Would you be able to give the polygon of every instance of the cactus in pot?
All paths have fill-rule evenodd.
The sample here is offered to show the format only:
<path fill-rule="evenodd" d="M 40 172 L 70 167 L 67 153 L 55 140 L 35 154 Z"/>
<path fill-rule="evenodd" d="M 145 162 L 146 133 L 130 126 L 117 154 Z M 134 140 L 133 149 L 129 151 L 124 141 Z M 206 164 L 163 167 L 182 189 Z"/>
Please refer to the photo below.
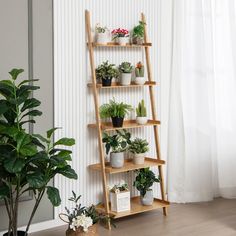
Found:
<path fill-rule="evenodd" d="M 131 83 L 131 78 L 133 67 L 130 62 L 122 62 L 119 66 L 119 70 L 121 74 L 121 82 L 120 80 L 121 85 L 125 85 L 124 86 L 132 84 Z"/>
<path fill-rule="evenodd" d="M 145 105 L 143 98 L 140 103 L 139 101 L 138 107 L 136 109 L 136 121 L 137 123 L 142 125 L 147 123 L 147 113 Z"/>
<path fill-rule="evenodd" d="M 145 83 L 144 70 L 144 64 L 143 66 L 142 62 L 138 62 L 136 65 L 135 70 L 135 77 L 136 75 L 135 80 L 135 84 L 142 85 Z"/>

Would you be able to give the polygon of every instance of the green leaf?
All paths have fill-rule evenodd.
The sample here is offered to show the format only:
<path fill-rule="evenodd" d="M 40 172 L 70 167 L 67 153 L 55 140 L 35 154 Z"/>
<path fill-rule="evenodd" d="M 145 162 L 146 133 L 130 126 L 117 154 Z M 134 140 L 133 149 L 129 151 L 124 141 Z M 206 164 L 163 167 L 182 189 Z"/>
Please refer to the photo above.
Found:
<path fill-rule="evenodd" d="M 14 96 L 14 88 L 15 86 L 13 85 L 11 81 L 7 80 L 4 80 L 0 81 L 0 94 L 2 94 L 6 99 L 13 98 Z"/>
<path fill-rule="evenodd" d="M 20 150 L 21 155 L 26 156 L 31 156 L 35 155 L 38 151 L 36 146 L 31 144 L 23 146 Z"/>
<path fill-rule="evenodd" d="M 10 191 L 8 186 L 4 184 L 2 185 L 0 185 L 0 200 L 3 200 L 4 198 L 9 196 Z"/>
<path fill-rule="evenodd" d="M 18 87 L 20 87 L 22 85 L 27 83 L 39 81 L 38 79 L 34 79 L 30 80 L 24 80 L 20 83 L 19 83 Z"/>
<path fill-rule="evenodd" d="M 5 100 L 0 100 L 0 115 L 4 114 L 4 113 L 9 109 L 7 105 L 7 101 Z"/>
<path fill-rule="evenodd" d="M 64 167 L 59 169 L 56 169 L 57 173 L 61 174 L 66 177 L 72 179 L 77 179 L 78 177 L 74 170 L 75 169 L 72 169 L 70 165 L 68 165 Z"/>
<path fill-rule="evenodd" d="M 37 138 L 43 142 L 48 143 L 51 141 L 47 139 L 42 136 L 43 135 L 37 134 L 33 134 L 33 136 Z"/>
<path fill-rule="evenodd" d="M 27 99 L 24 103 L 23 107 L 21 108 L 21 112 L 25 111 L 27 109 L 33 108 L 38 106 L 42 103 L 40 101 L 34 98 L 29 98 L 31 99 Z"/>
<path fill-rule="evenodd" d="M 17 173 L 21 172 L 25 165 L 25 163 L 23 159 L 19 158 L 18 158 L 14 156 L 14 157 L 9 158 L 5 159 L 4 164 L 5 169 L 9 172 L 12 173 Z"/>
<path fill-rule="evenodd" d="M 56 156 L 52 156 L 50 159 L 51 166 L 52 165 L 55 167 L 63 168 L 64 167 L 68 164 L 67 163 L 62 157 Z"/>
<path fill-rule="evenodd" d="M 29 120 L 23 121 L 19 123 L 20 125 L 21 126 L 25 124 L 26 123 L 36 123 L 35 120 L 31 120 L 33 119 Z"/>
<path fill-rule="evenodd" d="M 15 68 L 13 69 L 8 73 L 12 76 L 13 81 L 14 80 L 16 80 L 19 74 L 23 73 L 24 71 L 24 69 L 19 69 Z"/>
<path fill-rule="evenodd" d="M 38 110 L 31 110 L 25 114 L 21 117 L 21 119 L 25 117 L 26 116 L 41 116 L 42 114 L 42 112 Z"/>
<path fill-rule="evenodd" d="M 27 174 L 26 178 L 29 185 L 29 187 L 34 188 L 41 188 L 45 186 L 47 184 L 43 174 L 39 172 L 35 172 L 33 173 Z"/>
<path fill-rule="evenodd" d="M 22 131 L 23 132 L 18 132 L 18 133 L 15 138 L 15 140 L 17 143 L 17 151 L 19 152 L 21 148 L 27 144 L 29 144 L 31 142 L 31 138 L 29 134 L 26 134 L 26 133 Z"/>
<path fill-rule="evenodd" d="M 47 131 L 47 138 L 50 139 L 52 135 L 55 131 L 56 130 L 60 128 L 56 127 L 54 128 L 53 128 Z"/>
<path fill-rule="evenodd" d="M 72 138 L 61 138 L 61 139 L 56 142 L 55 142 L 54 146 L 58 145 L 71 146 L 75 144 L 75 140 Z"/>
<path fill-rule="evenodd" d="M 17 94 L 17 96 L 24 96 L 26 94 L 30 94 L 33 90 L 37 90 L 41 87 L 38 86 L 30 85 L 23 85 L 18 89 Z"/>
<path fill-rule="evenodd" d="M 48 198 L 54 207 L 55 206 L 59 206 L 61 204 L 61 200 L 60 196 L 59 191 L 58 189 L 54 187 L 48 186 L 47 188 L 47 192 Z"/>

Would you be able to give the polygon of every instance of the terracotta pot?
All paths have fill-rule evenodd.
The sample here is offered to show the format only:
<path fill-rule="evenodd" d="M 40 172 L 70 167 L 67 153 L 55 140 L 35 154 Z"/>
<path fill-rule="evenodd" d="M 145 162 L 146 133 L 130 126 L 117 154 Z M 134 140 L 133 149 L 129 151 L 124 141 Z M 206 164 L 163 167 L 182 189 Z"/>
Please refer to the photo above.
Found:
<path fill-rule="evenodd" d="M 87 232 L 85 232 L 81 229 L 83 228 L 80 228 L 75 231 L 72 231 L 74 230 L 68 228 L 66 232 L 66 236 L 99 236 L 98 231 L 98 224 L 95 224 L 90 227 L 89 228 Z"/>

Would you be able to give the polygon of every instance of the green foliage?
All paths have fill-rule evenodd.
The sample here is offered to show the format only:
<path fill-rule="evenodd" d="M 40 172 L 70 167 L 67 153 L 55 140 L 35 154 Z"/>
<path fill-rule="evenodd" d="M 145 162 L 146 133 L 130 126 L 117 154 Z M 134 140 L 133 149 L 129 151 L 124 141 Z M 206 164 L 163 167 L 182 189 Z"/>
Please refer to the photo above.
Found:
<path fill-rule="evenodd" d="M 131 142 L 129 147 L 129 151 L 133 153 L 139 154 L 141 153 L 145 153 L 149 150 L 148 145 L 149 145 L 147 141 L 148 140 L 137 138 L 136 138 L 132 141 Z"/>
<path fill-rule="evenodd" d="M 155 182 L 160 182 L 159 178 L 156 178 L 155 174 L 149 169 L 151 168 L 144 168 L 136 171 L 137 175 L 133 184 L 137 189 L 139 191 L 140 191 L 141 196 L 143 196 L 147 193 L 145 192 L 151 189 L 150 188 L 153 184 Z"/>
<path fill-rule="evenodd" d="M 144 77 L 144 65 L 140 62 L 138 62 L 135 69 L 135 73 L 136 77 Z"/>
<path fill-rule="evenodd" d="M 104 62 L 96 68 L 96 77 L 99 79 L 108 79 L 117 78 L 119 74 L 117 69 L 114 64 L 110 64 L 108 63 L 110 62 L 106 61 Z"/>
<path fill-rule="evenodd" d="M 112 152 L 121 152 L 125 151 L 128 147 L 128 145 L 132 142 L 130 141 L 131 135 L 131 134 L 124 129 L 125 130 L 118 131 L 120 130 L 116 130 L 116 134 L 112 135 L 106 134 L 108 133 L 103 133 L 103 140 L 102 138 L 103 143 L 105 143 L 106 154 L 108 154 L 111 148 L 112 150 Z"/>
<path fill-rule="evenodd" d="M 106 33 L 108 30 L 109 29 L 105 26 L 101 26 L 100 24 L 96 24 L 96 25 L 95 29 L 97 33 Z"/>
<path fill-rule="evenodd" d="M 147 113 L 145 105 L 143 98 L 140 103 L 139 101 L 138 107 L 136 109 L 136 113 L 137 117 L 146 117 L 147 115 Z"/>
<path fill-rule="evenodd" d="M 122 73 L 131 73 L 133 68 L 133 67 L 130 62 L 122 62 L 119 66 L 119 71 Z"/>
<path fill-rule="evenodd" d="M 34 215 L 45 192 L 47 192 L 48 198 L 54 206 L 58 206 L 61 201 L 59 191 L 55 188 L 48 185 L 51 179 L 60 174 L 72 179 L 77 179 L 77 175 L 68 163 L 71 159 L 71 151 L 61 148 L 61 146 L 71 146 L 75 143 L 74 139 L 63 138 L 55 142 L 53 140 L 53 134 L 56 128 L 47 131 L 47 137 L 37 134 L 31 134 L 26 131 L 23 124 L 31 123 L 35 123 L 34 117 L 41 116 L 42 112 L 37 109 L 41 102 L 35 98 L 32 98 L 32 91 L 40 88 L 37 86 L 29 85 L 29 82 L 33 82 L 37 80 L 25 80 L 17 84 L 17 77 L 24 71 L 21 69 L 14 69 L 8 74 L 12 75 L 10 79 L 0 81 L 0 95 L 2 95 L 0 102 L 0 199 L 4 200 L 9 219 L 9 231 L 13 231 L 13 236 L 16 236 L 18 212 L 18 204 L 20 196 L 25 192 L 30 190 L 34 193 L 35 204 L 32 210 L 26 230 L 28 230 Z"/>
<path fill-rule="evenodd" d="M 144 38 L 144 31 L 145 23 L 141 21 L 139 21 L 139 24 L 133 28 L 133 37 L 136 38 Z"/>
<path fill-rule="evenodd" d="M 100 114 L 101 118 L 117 117 L 124 118 L 128 113 L 128 112 L 132 110 L 132 107 L 129 105 L 122 102 L 121 103 L 117 103 L 114 98 L 113 99 L 109 101 L 109 103 L 104 104 L 101 106 L 100 107 Z"/>

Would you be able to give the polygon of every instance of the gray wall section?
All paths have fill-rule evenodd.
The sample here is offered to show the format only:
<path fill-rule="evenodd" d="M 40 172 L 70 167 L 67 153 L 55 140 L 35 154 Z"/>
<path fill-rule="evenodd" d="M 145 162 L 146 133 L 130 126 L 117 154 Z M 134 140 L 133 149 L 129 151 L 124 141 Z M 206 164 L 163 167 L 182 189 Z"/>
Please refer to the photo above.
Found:
<path fill-rule="evenodd" d="M 32 3 L 33 44 L 33 77 L 41 80 L 39 82 L 41 90 L 34 94 L 35 97 L 42 101 L 41 108 L 43 116 L 37 119 L 37 123 L 34 128 L 34 132 L 44 134 L 47 129 L 53 127 L 53 19 L 53 5 L 52 0 L 33 0 Z M 13 67 L 26 69 L 23 78 L 28 78 L 28 24 L 28 0 L 1 0 L 0 3 L 0 79 L 8 78 L 8 73 Z M 39 222 L 53 219 L 53 208 L 52 206 L 45 196 L 34 218 L 34 222 Z M 33 200 L 20 202 L 19 219 L 19 226 L 25 225 L 27 221 L 34 202 Z M 4 206 L 0 206 L 0 231 L 7 229 L 7 216 Z"/>

